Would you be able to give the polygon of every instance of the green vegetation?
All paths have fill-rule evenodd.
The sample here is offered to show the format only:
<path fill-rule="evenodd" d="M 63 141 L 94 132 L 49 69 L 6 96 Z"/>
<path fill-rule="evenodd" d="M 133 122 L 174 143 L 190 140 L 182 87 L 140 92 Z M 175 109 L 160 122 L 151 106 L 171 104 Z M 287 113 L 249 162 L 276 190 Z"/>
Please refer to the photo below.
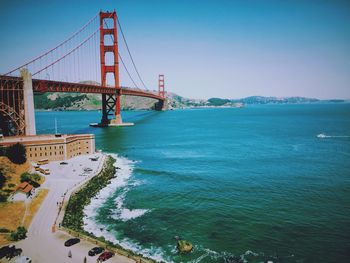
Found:
<path fill-rule="evenodd" d="M 115 173 L 116 169 L 113 165 L 115 161 L 112 157 L 108 157 L 104 168 L 98 175 L 94 177 L 81 189 L 73 195 L 71 196 L 66 209 L 64 218 L 62 224 L 62 226 L 69 228 L 76 231 L 83 231 L 83 210 L 85 206 L 89 204 L 91 199 L 103 188 L 108 185 L 110 180 L 115 177 Z"/>
<path fill-rule="evenodd" d="M 83 228 L 83 218 L 84 216 L 83 211 L 85 206 L 89 204 L 91 200 L 100 190 L 108 185 L 111 179 L 115 177 L 116 169 L 114 166 L 115 161 L 112 157 L 108 156 L 103 169 L 98 175 L 94 177 L 84 186 L 78 191 L 70 197 L 68 204 L 66 208 L 64 218 L 62 222 L 62 225 L 68 232 L 77 236 L 84 235 L 99 241 L 103 243 L 107 247 L 116 249 L 120 253 L 138 260 L 141 256 L 143 262 L 155 262 L 152 260 L 144 257 L 140 254 L 135 254 L 133 251 L 122 248 L 120 245 L 114 244 L 106 239 L 102 236 L 96 237 L 91 233 L 86 232 Z"/>
<path fill-rule="evenodd" d="M 10 233 L 11 231 L 9 229 L 5 228 L 0 228 L 0 233 Z"/>
<path fill-rule="evenodd" d="M 221 106 L 225 104 L 230 103 L 231 101 L 227 99 L 215 98 L 211 98 L 208 100 L 209 104 L 209 105 L 216 106 Z"/>
<path fill-rule="evenodd" d="M 26 151 L 25 146 L 19 143 L 17 143 L 15 144 L 10 146 L 6 148 L 6 155 L 12 163 L 18 164 L 22 164 L 26 162 Z"/>
<path fill-rule="evenodd" d="M 25 227 L 21 226 L 17 228 L 16 231 L 11 232 L 10 236 L 10 240 L 15 241 L 21 240 L 26 238 L 27 231 Z"/>
<path fill-rule="evenodd" d="M 36 188 L 40 187 L 40 183 L 41 177 L 39 174 L 35 173 L 32 173 L 26 172 L 21 175 L 20 180 L 22 182 L 27 182 L 32 185 Z"/>
<path fill-rule="evenodd" d="M 0 147 L 0 156 L 6 156 L 6 147 Z"/>
<path fill-rule="evenodd" d="M 6 179 L 5 175 L 4 175 L 2 170 L 0 168 L 0 187 L 1 189 L 4 185 L 6 181 Z"/>
<path fill-rule="evenodd" d="M 74 105 L 74 103 L 87 99 L 89 99 L 87 95 L 86 94 L 74 96 L 58 96 L 57 98 L 53 99 L 48 98 L 48 94 L 46 94 L 35 95 L 34 100 L 35 108 L 40 109 L 46 109 L 65 108 L 70 107 Z"/>
<path fill-rule="evenodd" d="M 5 192 L 0 192 L 0 202 L 6 202 L 8 197 L 8 194 L 4 193 Z"/>
<path fill-rule="evenodd" d="M 0 190 L 1 188 L 0 195 L 0 202 L 6 202 L 8 197 L 8 193 L 2 190 L 4 189 L 2 189 L 4 186 L 6 181 L 6 177 L 5 176 L 3 170 L 0 169 Z"/>

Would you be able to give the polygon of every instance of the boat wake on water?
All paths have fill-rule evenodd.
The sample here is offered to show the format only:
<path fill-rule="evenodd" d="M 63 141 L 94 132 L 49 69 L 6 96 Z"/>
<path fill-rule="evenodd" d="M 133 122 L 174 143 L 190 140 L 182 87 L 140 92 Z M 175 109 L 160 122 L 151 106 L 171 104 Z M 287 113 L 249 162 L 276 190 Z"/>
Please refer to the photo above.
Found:
<path fill-rule="evenodd" d="M 332 136 L 324 134 L 325 133 L 321 133 L 316 136 L 316 137 L 321 139 L 328 138 L 350 138 L 350 136 L 346 135 L 332 135 Z"/>

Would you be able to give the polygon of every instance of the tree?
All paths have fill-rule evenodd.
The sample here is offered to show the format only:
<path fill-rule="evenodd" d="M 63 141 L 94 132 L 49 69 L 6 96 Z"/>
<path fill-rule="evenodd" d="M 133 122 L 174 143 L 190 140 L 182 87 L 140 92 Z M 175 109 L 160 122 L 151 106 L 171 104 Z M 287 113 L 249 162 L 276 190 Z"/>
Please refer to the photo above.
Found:
<path fill-rule="evenodd" d="M 1 147 L 0 145 L 0 156 L 5 156 L 6 154 L 6 147 Z"/>
<path fill-rule="evenodd" d="M 35 188 L 40 187 L 40 184 L 38 183 L 41 179 L 41 176 L 39 174 L 33 173 L 23 172 L 25 173 L 21 174 L 20 179 L 21 182 L 27 182 L 35 187 Z"/>
<path fill-rule="evenodd" d="M 22 164 L 26 162 L 26 151 L 25 146 L 19 143 L 16 143 L 16 144 L 9 146 L 6 150 L 6 155 L 10 160 L 12 162 L 16 164 Z"/>
<path fill-rule="evenodd" d="M 6 177 L 4 175 L 2 170 L 0 170 L 0 188 L 2 188 L 6 180 Z"/>
<path fill-rule="evenodd" d="M 10 234 L 10 238 L 12 241 L 16 241 L 21 240 L 26 238 L 27 231 L 25 227 L 21 226 L 17 228 L 16 231 L 15 231 Z"/>

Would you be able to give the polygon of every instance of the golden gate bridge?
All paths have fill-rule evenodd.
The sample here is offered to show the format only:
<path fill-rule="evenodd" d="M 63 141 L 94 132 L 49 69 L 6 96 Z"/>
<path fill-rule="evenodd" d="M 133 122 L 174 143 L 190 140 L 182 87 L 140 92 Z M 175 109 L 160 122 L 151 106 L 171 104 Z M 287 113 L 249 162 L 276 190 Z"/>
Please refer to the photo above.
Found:
<path fill-rule="evenodd" d="M 80 29 L 58 45 L 24 64 L 17 67 L 0 76 L 0 112 L 1 122 L 9 124 L 12 128 L 0 127 L 7 130 L 8 135 L 30 135 L 36 132 L 31 128 L 34 116 L 33 93 L 58 92 L 89 93 L 102 94 L 102 117 L 99 126 L 123 125 L 120 109 L 120 99 L 121 95 L 151 98 L 156 100 L 154 109 L 159 111 L 164 109 L 166 105 L 164 75 L 158 75 L 158 91 L 150 91 L 145 84 L 137 68 L 133 57 L 131 53 L 119 20 L 115 11 L 111 12 L 104 12 L 100 11 Z M 120 32 L 124 44 L 142 88 L 137 85 L 119 51 L 118 38 Z M 122 70 L 130 80 L 134 87 L 120 86 L 120 71 L 119 64 L 123 65 Z"/>

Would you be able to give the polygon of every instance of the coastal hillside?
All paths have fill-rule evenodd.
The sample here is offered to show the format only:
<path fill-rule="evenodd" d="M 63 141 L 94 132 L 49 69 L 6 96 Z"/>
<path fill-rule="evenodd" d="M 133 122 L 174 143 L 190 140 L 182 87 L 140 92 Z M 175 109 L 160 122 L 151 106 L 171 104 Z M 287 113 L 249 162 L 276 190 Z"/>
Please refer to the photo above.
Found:
<path fill-rule="evenodd" d="M 186 98 L 171 92 L 167 92 L 166 95 L 169 109 L 193 108 L 200 107 L 242 107 L 249 104 L 284 104 L 307 103 L 314 103 L 329 102 L 334 103 L 345 102 L 345 100 L 320 100 L 315 98 L 297 97 L 275 97 L 253 96 L 237 99 L 220 98 L 196 99 Z M 45 93 L 41 94 L 36 94 L 34 100 L 36 109 L 41 110 L 97 110 L 101 109 L 101 95 L 97 94 L 67 93 Z M 149 110 L 154 108 L 155 100 L 148 98 L 128 96 L 121 96 L 121 106 L 122 110 Z M 99 83 L 88 81 L 84 81 L 85 84 L 97 84 Z"/>
<path fill-rule="evenodd" d="M 45 93 L 43 94 L 35 95 L 34 100 L 35 104 L 35 108 L 41 110 L 97 110 L 101 109 L 101 95 L 97 94 L 66 93 Z M 148 110 L 153 108 L 156 101 L 152 99 L 148 98 L 127 96 L 121 96 L 121 106 L 122 110 Z M 166 96 L 169 108 L 178 108 L 193 107 L 206 106 L 210 105 L 207 100 L 203 100 L 189 99 L 178 95 L 174 93 L 168 92 Z"/>

